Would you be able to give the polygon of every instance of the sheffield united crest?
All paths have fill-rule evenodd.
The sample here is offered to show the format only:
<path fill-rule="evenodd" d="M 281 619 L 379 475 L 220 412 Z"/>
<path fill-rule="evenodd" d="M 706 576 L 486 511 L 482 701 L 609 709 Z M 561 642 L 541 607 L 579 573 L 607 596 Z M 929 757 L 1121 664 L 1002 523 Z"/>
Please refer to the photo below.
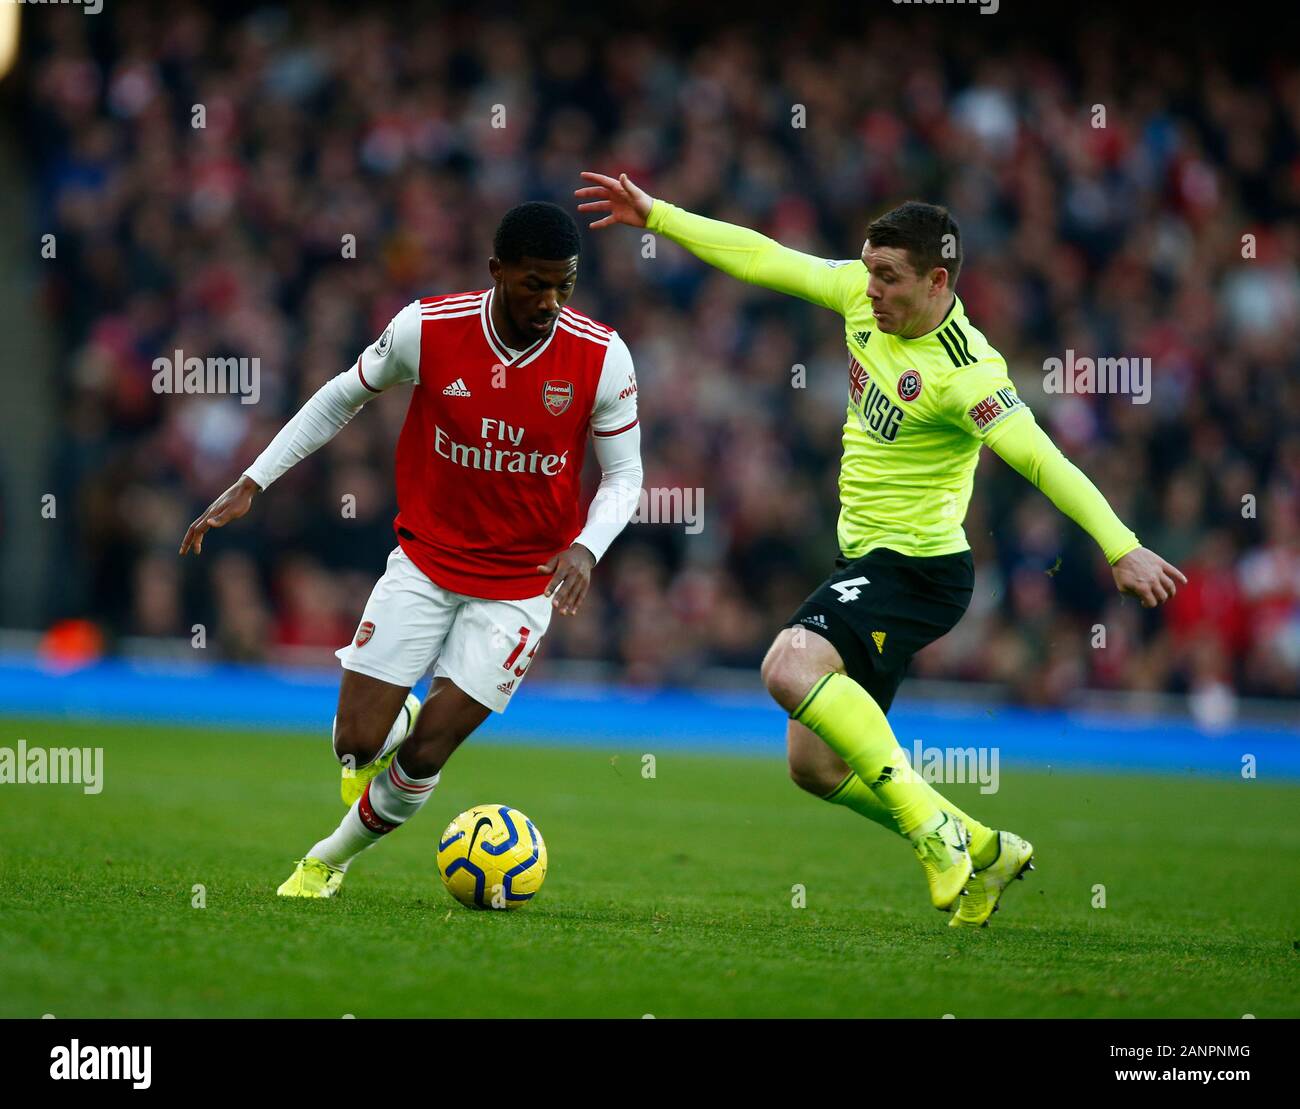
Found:
<path fill-rule="evenodd" d="M 543 390 L 543 401 L 547 411 L 553 415 L 558 416 L 565 412 L 572 402 L 574 395 L 574 385 L 567 381 L 552 380 L 544 383 Z"/>
<path fill-rule="evenodd" d="M 913 401 L 920 395 L 923 385 L 920 373 L 914 369 L 908 369 L 900 377 L 897 384 L 897 389 L 900 399 L 908 402 Z"/>

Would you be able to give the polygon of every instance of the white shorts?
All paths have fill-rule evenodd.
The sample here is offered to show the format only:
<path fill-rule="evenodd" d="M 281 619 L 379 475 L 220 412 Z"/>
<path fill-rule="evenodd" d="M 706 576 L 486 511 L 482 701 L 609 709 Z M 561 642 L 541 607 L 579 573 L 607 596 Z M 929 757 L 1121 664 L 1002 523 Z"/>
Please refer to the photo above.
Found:
<path fill-rule="evenodd" d="M 489 600 L 453 593 L 435 584 L 413 563 L 399 545 L 389 556 L 386 571 L 372 591 L 353 642 L 335 653 L 343 667 L 400 686 L 413 686 L 432 669 L 434 677 L 445 677 L 491 711 L 502 712 L 519 685 L 552 617 L 552 600 L 544 594 L 522 600 Z"/>

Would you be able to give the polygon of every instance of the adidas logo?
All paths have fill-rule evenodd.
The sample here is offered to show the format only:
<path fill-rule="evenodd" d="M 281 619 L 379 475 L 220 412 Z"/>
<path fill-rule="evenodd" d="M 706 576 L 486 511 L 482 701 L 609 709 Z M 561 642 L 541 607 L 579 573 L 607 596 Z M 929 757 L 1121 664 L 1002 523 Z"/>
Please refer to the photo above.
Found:
<path fill-rule="evenodd" d="M 458 378 L 456 381 L 444 388 L 443 395 L 450 396 L 471 397 L 471 392 L 465 384 L 462 378 Z"/>
<path fill-rule="evenodd" d="M 856 342 L 865 347 L 871 336 L 871 331 L 860 330 L 855 332 L 853 336 Z"/>
<path fill-rule="evenodd" d="M 883 654 L 883 646 L 886 636 L 885 631 L 872 631 L 871 636 L 872 640 L 876 646 L 879 654 Z"/>
<path fill-rule="evenodd" d="M 513 678 L 509 681 L 501 683 L 497 686 L 497 690 L 508 695 L 512 693 L 515 680 Z"/>
<path fill-rule="evenodd" d="M 804 617 L 801 622 L 807 624 L 823 629 L 827 629 L 828 627 L 824 616 L 820 614 Z"/>

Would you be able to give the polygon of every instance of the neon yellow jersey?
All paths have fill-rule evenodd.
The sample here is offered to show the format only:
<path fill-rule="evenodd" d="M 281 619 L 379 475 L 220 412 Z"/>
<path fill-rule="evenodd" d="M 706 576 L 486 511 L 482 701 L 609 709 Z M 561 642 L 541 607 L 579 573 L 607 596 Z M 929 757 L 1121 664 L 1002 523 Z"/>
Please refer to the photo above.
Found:
<path fill-rule="evenodd" d="M 826 260 L 792 250 L 754 231 L 695 215 L 656 200 L 646 225 L 739 279 L 793 295 L 838 312 L 845 321 L 848 395 L 839 486 L 841 507 L 836 534 L 844 556 L 855 559 L 880 546 L 919 558 L 969 550 L 963 527 L 981 444 L 992 446 L 1095 538 L 1111 562 L 1139 545 L 1088 479 L 1055 449 L 1017 394 L 1002 357 L 968 319 L 958 296 L 937 329 L 911 340 L 879 331 L 867 294 L 868 271 L 860 259 Z"/>
<path fill-rule="evenodd" d="M 858 557 L 879 546 L 915 556 L 943 555 L 970 549 L 962 525 L 970 499 L 981 442 L 995 440 L 1018 419 L 1031 418 L 1008 376 L 1005 362 L 967 318 L 958 297 L 939 328 L 912 340 L 878 331 L 866 293 L 867 270 L 858 259 L 843 264 L 831 263 L 841 276 L 834 286 L 846 328 L 848 395 L 839 486 L 841 507 L 836 536 L 846 557 Z"/>

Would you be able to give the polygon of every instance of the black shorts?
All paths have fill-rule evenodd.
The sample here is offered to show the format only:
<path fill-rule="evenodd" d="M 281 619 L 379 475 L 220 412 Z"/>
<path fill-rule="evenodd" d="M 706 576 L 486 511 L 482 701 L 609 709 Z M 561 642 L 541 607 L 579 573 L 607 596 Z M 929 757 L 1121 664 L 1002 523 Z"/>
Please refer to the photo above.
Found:
<path fill-rule="evenodd" d="M 851 562 L 838 556 L 835 572 L 807 598 L 785 627 L 807 628 L 830 641 L 844 661 L 846 673 L 866 688 L 884 711 L 888 711 L 913 655 L 954 627 L 969 606 L 973 587 L 973 561 L 970 551 L 931 557 L 911 557 L 880 547 Z"/>

